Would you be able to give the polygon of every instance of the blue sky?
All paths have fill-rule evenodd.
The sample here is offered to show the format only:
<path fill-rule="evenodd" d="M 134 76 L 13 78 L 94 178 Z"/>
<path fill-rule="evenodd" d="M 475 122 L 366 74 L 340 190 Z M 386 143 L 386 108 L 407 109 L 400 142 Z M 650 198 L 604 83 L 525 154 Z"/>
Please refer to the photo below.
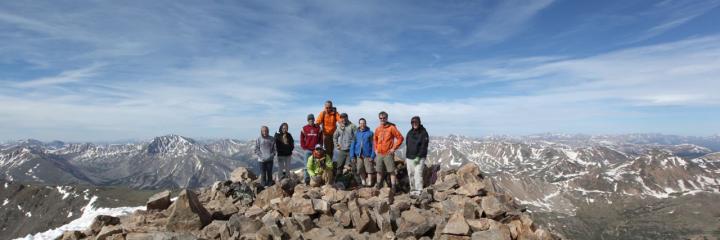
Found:
<path fill-rule="evenodd" d="M 432 135 L 460 134 L 474 137 L 498 134 L 518 135 L 548 132 L 603 134 L 650 132 L 687 135 L 708 135 L 720 133 L 720 10 L 720 1 L 616 1 L 510 0 L 502 1 L 72 1 L 0 1 L 0 135 L 4 139 L 35 138 L 45 140 L 91 141 L 146 138 L 172 133 L 201 138 L 252 138 L 262 124 L 273 128 L 286 121 L 296 133 L 309 112 L 317 115 L 326 99 L 334 100 L 340 112 L 347 112 L 353 120 L 364 116 L 375 127 L 377 112 L 385 109 L 404 132 L 408 129 L 410 116 L 420 115 Z"/>

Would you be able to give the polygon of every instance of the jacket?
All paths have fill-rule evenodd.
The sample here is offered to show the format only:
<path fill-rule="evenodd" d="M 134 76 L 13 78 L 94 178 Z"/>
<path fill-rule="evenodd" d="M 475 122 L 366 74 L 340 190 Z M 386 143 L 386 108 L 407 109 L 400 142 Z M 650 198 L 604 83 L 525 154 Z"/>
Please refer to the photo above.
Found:
<path fill-rule="evenodd" d="M 427 154 L 429 141 L 429 137 L 427 132 L 423 125 L 420 125 L 417 130 L 411 128 L 408 132 L 406 136 L 406 158 L 411 159 L 418 157 L 422 158 L 426 158 Z"/>
<path fill-rule="evenodd" d="M 390 150 L 399 148 L 403 142 L 403 138 L 402 134 L 398 130 L 394 123 L 387 123 L 376 128 L 374 135 L 373 142 L 377 154 L 384 155 L 391 154 Z"/>
<path fill-rule="evenodd" d="M 373 133 L 370 129 L 366 127 L 365 129 L 358 129 L 355 135 L 355 139 L 351 145 L 350 150 L 350 154 L 349 154 L 351 158 L 364 157 L 369 157 L 375 159 L 375 153 L 373 147 Z"/>
<path fill-rule="evenodd" d="M 321 129 L 320 126 L 314 125 L 307 125 L 302 128 L 300 136 L 301 136 L 300 143 L 301 147 L 305 150 L 310 150 L 310 151 L 314 150 L 315 145 L 318 144 L 322 143 L 323 134 L 320 134 Z"/>
<path fill-rule="evenodd" d="M 323 167 L 314 156 L 311 155 L 307 160 L 307 163 L 306 168 L 309 176 L 317 176 L 321 175 L 324 171 L 332 171 L 333 167 L 333 162 L 330 157 L 330 156 L 326 154 L 324 160 L 325 166 Z"/>
<path fill-rule="evenodd" d="M 349 150 L 353 141 L 354 140 L 357 129 L 356 125 L 355 125 L 351 123 L 347 126 L 338 126 L 333 136 L 333 139 L 335 144 L 340 146 L 340 150 L 344 150 L 345 151 Z"/>
<path fill-rule="evenodd" d="M 323 126 L 323 134 L 326 136 L 332 136 L 336 130 L 336 126 L 337 122 L 340 118 L 340 117 L 339 113 L 335 112 L 331 113 L 326 113 L 326 111 L 321 111 L 323 112 L 320 112 L 316 121 L 316 124 L 322 124 Z"/>
<path fill-rule="evenodd" d="M 266 137 L 259 136 L 256 140 L 255 148 L 254 151 L 258 159 L 258 161 L 262 162 L 273 161 L 276 154 L 276 143 L 274 137 L 270 136 Z"/>
<path fill-rule="evenodd" d="M 291 156 L 294 149 L 294 140 L 292 136 L 289 132 L 287 134 L 288 142 L 287 144 L 283 142 L 283 138 L 282 133 L 277 132 L 274 137 L 276 142 L 277 155 L 280 156 Z"/>

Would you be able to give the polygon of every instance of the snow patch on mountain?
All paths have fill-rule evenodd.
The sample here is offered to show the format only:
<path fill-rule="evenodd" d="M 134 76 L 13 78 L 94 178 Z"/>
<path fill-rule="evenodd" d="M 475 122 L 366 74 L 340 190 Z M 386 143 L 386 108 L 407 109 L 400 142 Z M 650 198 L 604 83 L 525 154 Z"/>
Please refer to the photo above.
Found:
<path fill-rule="evenodd" d="M 80 218 L 74 220 L 67 224 L 54 229 L 47 230 L 47 231 L 34 234 L 30 234 L 22 238 L 18 238 L 16 239 L 29 240 L 50 240 L 55 239 L 63 234 L 64 231 L 80 230 L 84 230 L 93 223 L 92 222 L 96 216 L 101 215 L 119 216 L 126 215 L 138 210 L 144 210 L 145 206 L 137 207 L 129 207 L 107 208 L 95 208 L 95 203 L 98 198 L 97 196 L 93 196 L 88 203 L 83 209 Z"/>

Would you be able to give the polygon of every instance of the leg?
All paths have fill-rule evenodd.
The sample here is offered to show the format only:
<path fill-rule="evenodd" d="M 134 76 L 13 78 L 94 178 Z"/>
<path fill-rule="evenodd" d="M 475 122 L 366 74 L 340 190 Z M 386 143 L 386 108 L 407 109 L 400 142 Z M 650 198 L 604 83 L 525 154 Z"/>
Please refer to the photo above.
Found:
<path fill-rule="evenodd" d="M 339 149 L 337 157 L 338 156 L 335 167 L 335 175 L 341 175 L 343 171 L 344 166 L 347 158 L 349 156 L 349 152 L 348 151 L 340 150 Z"/>
<path fill-rule="evenodd" d="M 325 150 L 326 148 L 326 153 L 328 154 L 331 159 L 333 159 L 334 155 L 334 151 L 335 149 L 333 137 L 332 135 L 328 136 L 324 136 L 324 141 L 323 139 Z"/>
<path fill-rule="evenodd" d="M 416 189 L 416 185 L 414 179 L 414 175 L 417 174 L 415 170 L 415 166 L 414 161 L 413 159 L 406 159 L 405 161 L 408 174 L 409 186 L 410 186 L 411 192 Z"/>
<path fill-rule="evenodd" d="M 267 164 L 268 164 L 267 169 L 267 175 L 268 185 L 272 185 L 272 180 L 273 182 L 271 175 L 272 177 L 273 167 L 273 161 L 268 161 Z"/>
<path fill-rule="evenodd" d="M 384 179 L 383 178 L 383 173 L 385 170 L 384 164 L 384 160 L 382 160 L 386 157 L 382 155 L 378 155 L 376 158 L 376 170 L 375 168 L 377 175 L 377 182 L 375 187 L 379 189 L 380 188 L 382 188 Z"/>
<path fill-rule="evenodd" d="M 423 169 L 425 165 L 425 158 L 421 158 L 419 162 L 414 168 L 414 179 L 409 179 L 410 181 L 414 180 L 415 184 L 414 190 L 419 192 L 422 191 L 423 187 L 424 187 L 423 182 Z"/>
<path fill-rule="evenodd" d="M 310 177 L 307 171 L 307 168 L 305 167 L 303 171 L 303 179 L 305 183 L 305 184 L 309 184 L 310 180 Z M 309 157 L 312 155 L 312 151 L 310 150 L 305 150 L 304 162 L 305 164 L 304 166 L 307 166 L 307 162 Z"/>
<path fill-rule="evenodd" d="M 396 169 L 394 159 L 394 154 L 392 153 L 387 155 L 384 159 L 385 168 L 386 168 L 388 174 L 390 174 L 390 185 L 394 192 L 397 183 L 396 174 Z"/>
<path fill-rule="evenodd" d="M 368 158 L 364 158 L 363 163 L 367 172 L 366 175 L 367 175 L 367 179 L 366 181 L 369 186 L 373 186 L 371 185 L 375 184 L 375 167 L 371 158 L 367 157 Z"/>

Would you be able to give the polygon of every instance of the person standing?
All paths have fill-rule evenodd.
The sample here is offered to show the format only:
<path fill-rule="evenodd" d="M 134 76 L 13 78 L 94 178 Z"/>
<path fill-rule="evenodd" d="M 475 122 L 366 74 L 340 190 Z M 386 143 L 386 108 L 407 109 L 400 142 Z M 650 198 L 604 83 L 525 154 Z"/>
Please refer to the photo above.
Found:
<path fill-rule="evenodd" d="M 355 174 L 358 174 L 361 178 L 361 184 L 364 186 L 372 186 L 374 183 L 373 179 L 374 179 L 375 170 L 373 164 L 375 153 L 373 150 L 373 132 L 367 127 L 365 118 L 360 118 L 358 121 L 359 126 L 355 135 L 355 139 L 351 145 L 350 150 L 350 156 L 353 161 L 353 165 L 355 170 Z"/>
<path fill-rule="evenodd" d="M 324 184 L 328 184 L 329 185 L 333 184 L 333 163 L 331 158 L 326 153 L 325 149 L 319 144 L 315 148 L 313 154 L 308 158 L 306 167 L 311 180 L 310 181 L 310 186 L 314 187 L 318 187 Z"/>
<path fill-rule="evenodd" d="M 345 112 L 340 115 L 340 121 L 338 121 L 338 126 L 333 136 L 334 141 L 336 149 L 338 152 L 335 168 L 336 166 L 335 176 L 341 175 L 346 162 L 351 162 L 348 160 L 350 156 L 349 150 L 354 139 L 356 134 L 357 128 L 348 118 L 348 116 Z"/>
<path fill-rule="evenodd" d="M 254 151 L 258 159 L 260 165 L 261 173 L 261 184 L 266 187 L 272 185 L 272 177 L 273 160 L 276 154 L 276 143 L 274 138 L 269 135 L 269 130 L 267 126 L 261 126 L 261 136 L 257 138 Z"/>
<path fill-rule="evenodd" d="M 337 126 L 336 125 L 340 117 L 336 109 L 333 105 L 332 101 L 329 100 L 325 102 L 323 111 L 319 113 L 316 123 L 317 124 L 322 126 L 323 138 L 323 145 L 331 159 L 334 155 L 333 150 L 335 147 L 333 136 Z"/>
<path fill-rule="evenodd" d="M 379 113 L 379 117 L 380 125 L 376 128 L 373 139 L 373 143 L 375 147 L 376 157 L 376 169 L 378 181 L 375 187 L 379 189 L 383 187 L 383 174 L 389 174 L 391 182 L 391 189 L 393 193 L 396 191 L 396 182 L 397 182 L 395 170 L 394 153 L 401 145 L 403 141 L 403 137 L 394 124 L 388 121 L 388 114 L 384 111 Z"/>
<path fill-rule="evenodd" d="M 321 132 L 322 130 L 320 126 L 315 123 L 315 118 L 313 114 L 309 114 L 307 117 L 307 124 L 302 129 L 300 135 L 300 142 L 301 148 L 305 151 L 304 160 L 307 161 L 309 157 L 313 154 L 315 146 L 322 143 L 323 134 Z M 310 179 L 306 167 L 304 170 L 304 180 L 305 184 L 309 184 Z M 304 166 L 308 166 L 306 161 Z"/>
<path fill-rule="evenodd" d="M 429 136 L 426 130 L 422 124 L 419 116 L 415 116 L 411 118 L 411 128 L 406 135 L 406 163 L 408 174 L 410 189 L 411 190 L 410 194 L 416 196 L 423 190 L 423 169 L 427 156 L 429 140 Z"/>
<path fill-rule="evenodd" d="M 279 128 L 278 132 L 274 136 L 276 142 L 277 154 L 277 159 L 279 167 L 278 172 L 278 178 L 284 178 L 289 176 L 290 172 L 289 166 L 294 148 L 294 140 L 292 136 L 289 132 L 289 127 L 287 123 L 282 123 Z"/>

